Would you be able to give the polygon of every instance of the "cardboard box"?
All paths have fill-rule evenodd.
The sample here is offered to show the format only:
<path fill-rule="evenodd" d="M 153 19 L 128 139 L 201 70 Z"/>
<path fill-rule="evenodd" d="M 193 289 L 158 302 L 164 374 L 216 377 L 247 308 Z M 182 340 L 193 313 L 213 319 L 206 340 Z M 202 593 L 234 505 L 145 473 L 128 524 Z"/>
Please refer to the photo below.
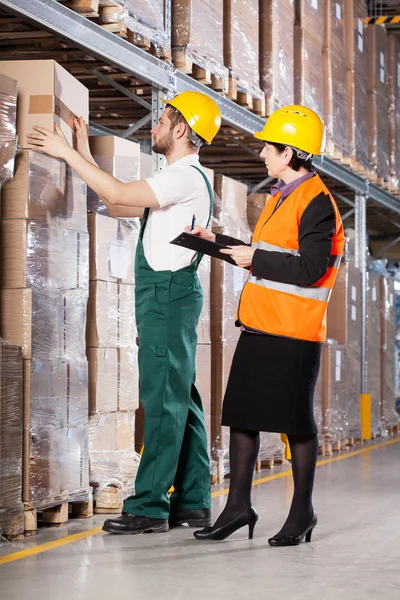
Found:
<path fill-rule="evenodd" d="M 140 179 L 146 179 L 151 177 L 153 173 L 153 162 L 152 155 L 141 152 L 140 153 Z"/>
<path fill-rule="evenodd" d="M 131 349 L 123 348 L 118 348 L 118 411 L 136 411 L 139 407 L 139 375 L 138 364 L 137 347 L 133 346 Z"/>
<path fill-rule="evenodd" d="M 198 344 L 196 355 L 196 386 L 200 395 L 202 402 L 209 449 L 211 451 L 211 371 L 211 344 Z"/>
<path fill-rule="evenodd" d="M 369 164 L 368 151 L 368 121 L 365 117 L 367 110 L 368 61 L 369 46 L 367 42 L 366 28 L 362 20 L 368 16 L 367 6 L 364 0 L 355 0 L 345 3 L 345 22 L 347 66 L 348 114 L 347 120 L 348 128 L 348 141 L 353 154 L 354 160 L 360 167 L 368 168 Z"/>
<path fill-rule="evenodd" d="M 63 290 L 76 288 L 78 284 L 78 232 L 53 226 L 45 227 L 42 223 L 20 219 L 13 219 L 1 221 L 2 251 L 1 261 L 2 263 L 2 288 L 17 288 L 32 287 L 41 291 L 48 289 L 54 289 Z"/>
<path fill-rule="evenodd" d="M 89 489 L 89 460 L 88 437 L 88 426 L 82 425 L 78 427 L 71 427 L 65 428 L 62 432 L 62 444 L 60 482 L 61 492 L 70 494 L 79 493 L 86 493 Z"/>
<path fill-rule="evenodd" d="M 328 446 L 347 438 L 349 433 L 348 426 L 349 408 L 348 395 L 348 391 L 346 387 L 347 379 L 347 356 L 345 347 L 334 342 L 324 344 L 322 349 L 321 366 L 321 371 L 320 396 L 316 395 L 317 410 L 321 409 L 321 424 L 320 437 L 325 445 Z M 318 406 L 320 400 L 320 406 Z"/>
<path fill-rule="evenodd" d="M 343 345 L 352 344 L 356 344 L 360 345 L 361 341 L 361 276 L 359 270 L 347 263 L 340 265 L 338 275 L 331 296 L 328 306 L 327 315 L 327 337 Z"/>
<path fill-rule="evenodd" d="M 324 28 L 323 61 L 324 119 L 326 128 L 328 153 L 334 156 L 342 154 L 350 157 L 351 151 L 348 143 L 347 120 L 348 111 L 347 84 L 347 76 L 345 67 L 346 61 L 344 0 L 324 0 Z"/>
<path fill-rule="evenodd" d="M 388 116 L 389 120 L 388 124 L 389 144 L 389 159 L 390 179 L 394 190 L 399 189 L 400 167 L 400 45 L 395 36 L 389 34 L 388 39 L 388 82 L 389 104 Z"/>
<path fill-rule="evenodd" d="M 60 495 L 61 489 L 61 457 L 63 441 L 63 429 L 45 428 L 40 428 L 36 429 L 31 429 L 29 439 L 28 461 L 24 466 L 24 479 L 23 502 L 35 502 L 53 498 Z"/>
<path fill-rule="evenodd" d="M 170 35 L 168 34 L 170 23 L 167 25 L 168 19 L 172 18 L 166 13 L 164 0 L 153 0 L 150 2 L 146 0 L 125 0 L 124 6 L 130 15 L 124 19 L 128 29 L 128 40 L 142 44 L 150 41 L 155 45 L 160 56 L 166 58 L 170 58 Z"/>
<path fill-rule="evenodd" d="M 67 424 L 70 428 L 88 424 L 89 406 L 89 366 L 86 360 L 77 360 L 67 364 L 68 388 L 67 411 Z"/>
<path fill-rule="evenodd" d="M 2 219 L 27 219 L 41 222 L 45 225 L 54 225 L 71 229 L 77 231 L 87 231 L 86 185 L 63 161 L 38 153 L 28 150 L 21 150 L 16 157 L 14 178 L 5 185 L 2 190 Z"/>
<path fill-rule="evenodd" d="M 372 414 L 372 433 L 377 434 L 382 433 L 381 385 L 381 365 L 380 361 L 381 331 L 381 317 L 380 310 L 381 306 L 380 297 L 380 281 L 378 276 L 368 273 L 368 280 L 367 305 L 367 357 L 366 365 L 367 371 L 367 386 L 366 391 L 371 394 Z"/>
<path fill-rule="evenodd" d="M 368 141 L 369 160 L 371 169 L 380 177 L 389 180 L 389 146 L 388 93 L 388 41 L 386 30 L 383 26 L 370 25 L 367 29 L 367 40 L 369 53 L 368 60 L 368 97 L 367 116 L 369 125 L 368 130 L 369 134 Z"/>
<path fill-rule="evenodd" d="M 17 132 L 22 149 L 28 147 L 26 135 L 31 132 L 34 125 L 41 126 L 53 132 L 55 123 L 59 125 L 71 146 L 73 139 L 73 118 L 82 116 L 87 123 L 89 119 L 88 100 L 88 90 L 67 71 L 53 60 L 28 60 L 24 61 L 0 61 L 0 72 L 16 80 L 18 85 L 18 101 Z"/>
<path fill-rule="evenodd" d="M 67 426 L 67 405 L 68 389 L 67 366 L 64 362 L 60 361 L 55 362 L 43 361 L 26 361 L 30 364 L 26 367 L 25 376 L 30 377 L 29 382 L 25 382 L 25 390 L 24 403 L 25 409 L 29 414 L 29 429 L 61 428 Z"/>
<path fill-rule="evenodd" d="M 211 323 L 210 325 L 211 316 L 211 257 L 207 256 L 204 256 L 200 264 L 197 272 L 203 292 L 203 306 L 197 330 L 198 334 L 198 344 L 210 344 L 211 340 Z"/>
<path fill-rule="evenodd" d="M 323 71 L 322 58 L 324 23 L 323 0 L 299 0 L 296 4 L 294 39 L 294 90 L 295 104 L 305 105 L 313 110 L 322 118 L 323 114 Z"/>
<path fill-rule="evenodd" d="M 11 344 L 22 347 L 23 358 L 32 358 L 32 332 L 31 328 L 32 314 L 32 290 L 28 289 L 20 289 L 16 290 L 3 290 L 0 296 L 1 316 L 0 320 L 1 324 L 1 336 Z"/>
<path fill-rule="evenodd" d="M 137 227 L 132 227 L 125 223 L 113 218 L 97 214 L 90 214 L 88 217 L 88 223 L 90 239 L 90 267 L 89 272 L 91 280 L 97 280 L 115 282 L 119 281 L 130 284 L 134 284 L 134 260 L 136 245 L 139 233 Z"/>
<path fill-rule="evenodd" d="M 398 424 L 399 416 L 395 409 L 395 364 L 396 342 L 396 330 L 395 297 L 394 280 L 389 278 L 381 277 L 380 282 L 381 316 L 381 413 L 383 425 L 385 429 L 394 427 Z"/>
<path fill-rule="evenodd" d="M 211 348 L 211 456 L 214 461 L 222 458 L 228 454 L 228 439 L 225 435 L 221 425 L 222 409 L 223 400 L 227 384 L 231 366 L 237 343 L 212 343 Z"/>
<path fill-rule="evenodd" d="M 137 336 L 135 316 L 135 286 L 126 284 L 118 283 L 118 347 L 129 349 L 136 345 L 136 340 Z"/>
<path fill-rule="evenodd" d="M 111 348 L 88 348 L 87 353 L 89 364 L 89 414 L 100 413 L 106 413 L 116 411 L 118 407 L 118 356 L 117 349 Z"/>
<path fill-rule="evenodd" d="M 295 6 L 294 0 L 259 0 L 260 14 L 260 70 L 261 88 L 266 96 L 267 112 L 268 116 L 275 110 L 283 106 L 294 104 L 294 28 Z"/>
<path fill-rule="evenodd" d="M 4 185 L 5 182 L 13 177 L 14 169 L 14 154 L 16 146 L 17 92 L 17 84 L 15 80 L 0 74 L 0 146 L 1 150 L 0 157 L 0 185 Z"/>
<path fill-rule="evenodd" d="M 119 304 L 118 285 L 115 283 L 99 281 L 91 281 L 89 291 L 89 300 L 87 308 L 87 318 L 86 341 L 88 347 L 93 347 L 114 348 L 118 347 L 118 329 L 119 315 L 118 308 Z"/>
<path fill-rule="evenodd" d="M 254 232 L 255 227 L 264 209 L 265 205 L 267 201 L 271 196 L 267 194 L 258 193 L 249 195 L 247 199 L 247 218 L 251 231 Z"/>
<path fill-rule="evenodd" d="M 224 0 L 224 62 L 237 86 L 241 90 L 261 98 L 259 67 L 259 9 L 258 0 L 248 0 L 240 2 L 233 0 Z"/>
<path fill-rule="evenodd" d="M 67 291 L 63 294 L 64 300 L 64 321 L 63 325 L 64 345 L 64 351 L 63 355 L 64 359 L 71 362 L 77 360 L 84 361 L 86 356 L 86 331 L 87 311 L 88 295 L 86 290 L 75 289 Z"/>
<path fill-rule="evenodd" d="M 90 149 L 94 159 L 100 168 L 123 182 L 130 182 L 140 180 L 140 144 L 115 136 L 89 136 Z M 88 189 L 88 211 L 94 211 L 98 210 L 102 213 L 105 209 L 103 204 L 93 190 Z"/>
<path fill-rule="evenodd" d="M 226 77 L 227 73 L 224 67 L 223 40 L 223 14 L 224 4 L 223 0 L 217 0 L 213 2 L 209 0 L 172 0 L 172 27 L 171 32 L 172 38 L 173 58 L 175 66 L 185 68 L 187 72 L 193 68 L 199 67 L 209 71 L 218 77 Z"/>

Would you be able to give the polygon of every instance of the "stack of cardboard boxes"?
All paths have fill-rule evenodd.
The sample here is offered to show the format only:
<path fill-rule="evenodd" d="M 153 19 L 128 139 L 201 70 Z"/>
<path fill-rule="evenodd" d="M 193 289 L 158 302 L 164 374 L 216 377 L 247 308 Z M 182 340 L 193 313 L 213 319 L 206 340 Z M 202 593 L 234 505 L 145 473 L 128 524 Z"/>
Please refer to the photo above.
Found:
<path fill-rule="evenodd" d="M 123 5 L 128 14 L 125 17 L 128 39 L 136 45 L 149 50 L 151 44 L 155 51 L 156 55 L 163 59 L 170 58 L 171 54 L 170 29 L 170 21 L 171 17 L 170 12 L 166 8 L 164 0 L 124 0 Z"/>
<path fill-rule="evenodd" d="M 382 276 L 380 283 L 381 323 L 381 417 L 384 430 L 391 432 L 398 426 L 399 416 L 395 409 L 395 364 L 396 342 L 396 328 L 395 299 L 394 280 Z"/>
<path fill-rule="evenodd" d="M 23 500 L 42 507 L 58 497 L 74 499 L 88 495 L 88 446 L 87 442 L 88 388 L 85 342 L 86 309 L 88 293 L 88 253 L 89 245 L 86 214 L 86 185 L 61 161 L 23 149 L 17 156 L 15 176 L 2 190 L 2 245 L 1 308 L 2 335 L 8 342 L 21 346 L 24 360 L 24 461 Z M 88 91 L 57 63 L 51 61 L 18 61 L 0 63 L 0 71 L 15 78 L 19 84 L 17 130 L 22 147 L 26 147 L 26 135 L 36 123 L 52 130 L 56 122 L 72 142 L 72 114 L 88 118 Z"/>
<path fill-rule="evenodd" d="M 133 491 L 138 459 L 135 450 L 135 413 L 139 405 L 138 395 L 139 391 L 134 300 L 134 260 L 139 231 L 139 219 L 128 220 L 116 219 L 109 216 L 104 206 L 91 190 L 89 196 L 89 208 L 92 212 L 88 216 L 90 243 L 90 279 L 87 330 L 87 354 L 89 363 L 90 459 L 90 480 L 95 489 L 96 511 L 120 506 L 125 496 Z M 140 148 L 138 144 L 110 136 L 90 137 L 91 152 L 99 166 L 123 182 L 138 180 L 140 175 Z"/>
<path fill-rule="evenodd" d="M 389 100 L 388 114 L 389 120 L 388 126 L 389 128 L 389 146 L 388 150 L 389 154 L 390 186 L 391 191 L 399 188 L 400 170 L 400 75 L 400 45 L 395 36 L 391 35 L 388 38 L 388 78 Z"/>
<path fill-rule="evenodd" d="M 367 310 L 367 360 L 366 364 L 367 372 L 367 379 L 366 390 L 371 396 L 371 431 L 373 438 L 383 433 L 383 427 L 381 399 L 381 300 L 380 277 L 372 273 L 368 273 Z"/>

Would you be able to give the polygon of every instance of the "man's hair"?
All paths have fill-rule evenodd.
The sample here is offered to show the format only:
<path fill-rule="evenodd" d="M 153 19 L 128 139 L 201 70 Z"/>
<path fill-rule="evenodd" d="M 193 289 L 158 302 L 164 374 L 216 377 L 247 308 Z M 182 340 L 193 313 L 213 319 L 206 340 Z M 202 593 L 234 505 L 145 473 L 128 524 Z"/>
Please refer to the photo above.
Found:
<path fill-rule="evenodd" d="M 293 155 L 291 160 L 288 166 L 297 172 L 302 167 L 306 169 L 306 170 L 310 172 L 314 170 L 312 163 L 312 157 L 305 159 L 299 157 L 297 153 L 297 149 L 290 146 L 276 143 L 272 142 L 266 142 L 270 145 L 274 146 L 279 154 L 281 154 L 284 152 L 285 148 L 290 147 L 293 151 Z"/>
<path fill-rule="evenodd" d="M 188 143 L 191 148 L 200 148 L 204 144 L 204 140 L 193 131 L 181 113 L 176 109 L 170 105 L 167 105 L 169 109 L 168 116 L 171 123 L 170 130 L 171 130 L 180 123 L 184 123 L 187 127 L 189 132 L 188 137 Z"/>

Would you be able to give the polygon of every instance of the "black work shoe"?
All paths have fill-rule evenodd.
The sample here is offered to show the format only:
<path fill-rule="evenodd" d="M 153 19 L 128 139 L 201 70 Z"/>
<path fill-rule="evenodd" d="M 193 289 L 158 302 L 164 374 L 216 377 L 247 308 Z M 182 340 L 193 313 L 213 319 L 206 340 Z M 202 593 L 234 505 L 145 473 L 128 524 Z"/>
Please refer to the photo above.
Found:
<path fill-rule="evenodd" d="M 127 514 L 123 514 L 115 519 L 108 519 L 105 521 L 102 529 L 106 532 L 116 534 L 127 535 L 131 535 L 147 533 L 158 533 L 167 532 L 169 528 L 167 519 L 158 519 Z"/>
<path fill-rule="evenodd" d="M 172 511 L 169 518 L 169 527 L 175 527 L 186 524 L 190 527 L 196 528 L 197 527 L 206 527 L 211 525 L 211 509 L 196 509 L 194 510 L 184 510 Z"/>

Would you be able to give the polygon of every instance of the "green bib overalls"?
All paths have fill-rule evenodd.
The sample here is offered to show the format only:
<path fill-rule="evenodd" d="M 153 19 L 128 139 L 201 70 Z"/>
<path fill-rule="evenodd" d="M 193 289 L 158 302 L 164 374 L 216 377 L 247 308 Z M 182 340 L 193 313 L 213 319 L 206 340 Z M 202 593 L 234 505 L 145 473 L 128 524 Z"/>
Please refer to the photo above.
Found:
<path fill-rule="evenodd" d="M 149 265 L 144 254 L 142 240 L 149 213 L 147 208 L 143 218 L 135 260 L 136 296 L 136 317 L 139 341 L 138 359 L 139 363 L 140 400 L 145 412 L 144 435 L 144 448 L 135 483 L 135 495 L 126 499 L 123 511 L 134 515 L 167 520 L 171 509 L 179 510 L 206 509 L 211 507 L 210 486 L 210 469 L 202 403 L 195 385 L 195 361 L 197 342 L 197 327 L 203 304 L 203 293 L 196 271 L 203 256 L 198 256 L 192 264 L 177 271 L 154 271 Z M 202 175 L 207 185 L 210 199 L 210 219 L 213 205 L 213 191 L 206 175 L 198 167 L 193 167 Z M 168 492 L 173 484 L 174 492 L 169 499 Z"/>

